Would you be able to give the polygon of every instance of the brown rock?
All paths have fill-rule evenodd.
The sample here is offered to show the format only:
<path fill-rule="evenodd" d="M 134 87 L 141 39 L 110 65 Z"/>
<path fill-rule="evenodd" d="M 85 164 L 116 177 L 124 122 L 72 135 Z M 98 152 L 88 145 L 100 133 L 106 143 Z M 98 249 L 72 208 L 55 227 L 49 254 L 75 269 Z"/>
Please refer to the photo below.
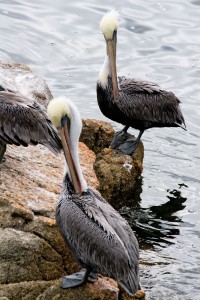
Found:
<path fill-rule="evenodd" d="M 14 283 L 23 281 L 38 280 L 51 280 L 59 277 L 64 274 L 63 266 L 62 262 L 62 258 L 45 240 L 38 237 L 36 235 L 11 228 L 4 229 L 0 229 L 0 274 L 0 283 Z"/>
<path fill-rule="evenodd" d="M 99 278 L 99 280 L 93 284 L 89 284 L 89 283 L 85 285 L 75 289 L 70 289 L 64 290 L 60 288 L 60 284 L 58 283 L 54 285 L 53 285 L 44 291 L 41 295 L 37 297 L 37 300 L 55 299 L 62 300 L 75 300 L 79 299 L 84 300 L 117 300 L 118 296 L 119 290 L 116 284 L 113 280 L 106 278 Z"/>
<path fill-rule="evenodd" d="M 85 143 L 79 142 L 79 151 L 80 155 L 79 156 L 82 169 L 84 176 L 86 179 L 88 186 L 92 187 L 96 189 L 98 188 L 99 184 L 99 182 L 94 171 L 93 165 L 94 165 L 96 158 L 96 156 L 94 152 L 88 149 L 89 147 L 84 144 Z"/>
<path fill-rule="evenodd" d="M 80 266 L 76 262 L 60 235 L 56 226 L 54 216 L 55 207 L 58 200 L 62 182 L 64 159 L 62 155 L 56 157 L 43 146 L 26 148 L 22 147 L 8 146 L 8 150 L 6 154 L 6 160 L 1 169 L 2 181 L 0 193 L 0 224 L 1 228 L 12 227 L 20 229 L 20 231 L 16 231 L 14 236 L 12 231 L 8 234 L 1 230 L 0 237 L 4 242 L 4 248 L 1 247 L 0 258 L 2 263 L 1 268 L 0 282 L 17 282 L 27 280 L 33 280 L 59 278 L 64 274 L 64 270 L 69 273 L 79 270 Z M 95 155 L 84 144 L 80 143 L 80 156 L 85 174 L 89 170 L 86 178 L 91 186 L 96 187 L 98 183 L 92 166 L 95 159 Z M 33 254 L 36 250 L 32 246 L 32 240 L 37 245 L 38 253 Z M 41 257 L 49 257 L 49 261 L 45 264 Z M 37 268 L 39 260 L 42 270 Z M 26 239 L 28 249 L 24 249 Z M 10 247 L 14 250 L 11 252 L 7 251 Z M 26 265 L 26 256 L 29 259 Z M 23 263 L 23 273 L 21 266 Z M 17 261 L 21 262 L 18 265 Z"/>
<path fill-rule="evenodd" d="M 41 281 L 37 280 L 39 281 L 33 281 L 17 283 L 9 284 L 0 284 L 0 300 L 4 297 L 9 300 L 36 300 L 38 296 L 44 292 L 47 288 L 53 285 L 57 281 Z M 53 299 L 48 299 L 51 300 Z"/>
<path fill-rule="evenodd" d="M 34 281 L 19 283 L 5 285 L 5 284 L 0 285 L 0 299 L 4 299 L 3 298 L 11 300 L 20 300 L 18 299 L 27 300 L 87 300 L 117 300 L 118 296 L 119 290 L 116 283 L 112 280 L 107 278 L 99 278 L 99 280 L 93 284 L 87 284 L 81 287 L 74 289 L 69 289 L 65 290 L 60 288 L 60 280 L 48 281 Z"/>
<path fill-rule="evenodd" d="M 63 268 L 67 274 L 75 272 L 79 270 L 80 270 L 80 266 L 75 260 L 71 252 L 66 245 L 63 239 L 59 233 L 54 217 L 53 219 L 47 217 L 39 216 L 34 218 L 34 222 L 30 222 L 26 224 L 23 226 L 23 230 L 26 231 L 30 232 L 43 239 L 61 256 Z M 63 274 L 62 272 L 58 278 L 60 278 Z"/>
<path fill-rule="evenodd" d="M 143 300 L 145 300 L 145 294 L 144 290 L 138 290 L 135 294 L 134 296 L 131 296 L 126 293 L 123 291 L 122 292 L 120 296 L 120 300 L 140 300 L 138 299 Z"/>
<path fill-rule="evenodd" d="M 103 121 L 91 119 L 84 119 L 82 120 L 83 124 L 83 129 L 81 134 L 80 141 L 81 141 L 87 145 L 89 149 L 93 150 L 95 154 L 100 153 L 102 149 L 109 147 L 110 144 L 115 132 L 111 125 L 108 123 Z"/>
<path fill-rule="evenodd" d="M 0 165 L 0 285 L 0 299 L 16 300 L 69 299 L 103 299 L 118 299 L 118 286 L 112 279 L 100 278 L 95 284 L 88 284 L 76 289 L 62 290 L 58 279 L 66 273 L 71 273 L 79 270 L 80 266 L 74 259 L 59 233 L 54 218 L 56 204 L 58 200 L 62 184 L 64 161 L 63 155 L 56 157 L 43 146 L 29 146 L 28 148 L 12 146 L 8 146 L 6 153 L 6 162 Z M 137 175 L 142 169 L 143 154 L 141 149 L 136 152 L 133 159 L 129 156 L 124 155 L 119 152 L 104 148 L 109 146 L 114 133 L 113 128 L 106 122 L 87 119 L 83 121 L 84 127 L 81 139 L 89 146 L 79 142 L 80 159 L 84 175 L 89 186 L 100 189 L 109 200 L 109 193 L 113 193 L 115 197 L 124 191 L 124 200 L 133 188 L 133 182 L 136 182 Z M 28 67 L 18 64 L 10 64 L 0 63 L 0 81 L 8 88 L 19 91 L 33 99 L 37 99 L 41 103 L 46 105 L 52 96 L 44 81 L 33 74 Z M 98 177 L 101 181 L 100 185 L 93 169 L 94 162 Z M 91 151 L 100 152 L 96 161 L 96 155 Z"/>
<path fill-rule="evenodd" d="M 143 155 L 143 145 L 141 142 L 139 146 L 135 152 L 132 157 L 124 154 L 119 151 L 110 149 L 104 149 L 101 153 L 97 155 L 96 160 L 94 167 L 97 177 L 100 183 L 99 190 L 103 197 L 109 201 L 118 199 L 122 199 L 122 201 L 132 198 L 137 185 L 138 179 L 141 174 L 143 169 L 142 165 Z"/>

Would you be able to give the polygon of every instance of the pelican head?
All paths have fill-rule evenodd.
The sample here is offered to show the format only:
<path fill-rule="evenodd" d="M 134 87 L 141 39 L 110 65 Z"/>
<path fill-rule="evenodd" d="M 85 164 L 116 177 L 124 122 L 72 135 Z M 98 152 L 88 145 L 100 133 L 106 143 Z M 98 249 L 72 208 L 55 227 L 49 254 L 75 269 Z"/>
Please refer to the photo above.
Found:
<path fill-rule="evenodd" d="M 82 193 L 82 191 L 86 189 L 86 185 L 85 181 L 82 176 L 82 174 L 79 163 L 78 156 L 78 140 L 81 132 L 82 126 L 80 115 L 77 109 L 71 101 L 64 97 L 59 97 L 53 99 L 49 104 L 47 110 L 48 115 L 51 121 L 57 129 L 61 139 L 63 145 L 63 149 L 67 165 L 74 188 L 77 193 Z"/>
<path fill-rule="evenodd" d="M 116 54 L 117 36 L 117 32 L 119 25 L 118 21 L 118 17 L 119 13 L 116 11 L 112 10 L 104 15 L 100 23 L 100 28 L 105 38 L 107 47 L 107 54 L 109 58 L 109 62 L 111 74 L 112 81 L 113 95 L 115 100 L 118 100 L 119 96 L 118 82 L 117 78 L 116 63 Z"/>
<path fill-rule="evenodd" d="M 117 32 L 119 26 L 118 19 L 119 13 L 117 11 L 113 10 L 105 14 L 101 20 L 100 24 L 100 28 L 102 32 L 103 33 L 106 40 L 111 40 L 113 39 L 113 35 L 116 31 Z"/>

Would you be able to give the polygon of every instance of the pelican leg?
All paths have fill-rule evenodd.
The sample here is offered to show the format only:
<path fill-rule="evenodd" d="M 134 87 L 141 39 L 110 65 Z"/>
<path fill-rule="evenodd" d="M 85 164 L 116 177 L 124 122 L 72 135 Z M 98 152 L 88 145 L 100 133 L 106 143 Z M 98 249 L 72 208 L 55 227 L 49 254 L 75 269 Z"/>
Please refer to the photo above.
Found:
<path fill-rule="evenodd" d="M 83 284 L 87 282 L 95 282 L 98 278 L 96 274 L 89 269 L 82 269 L 78 272 L 67 276 L 64 276 L 62 279 L 61 286 L 63 289 L 75 287 L 81 286 Z"/>
<path fill-rule="evenodd" d="M 97 273 L 93 272 L 90 272 L 88 278 L 88 282 L 93 283 L 97 281 L 98 279 Z"/>
<path fill-rule="evenodd" d="M 6 150 L 6 144 L 5 144 L 1 142 L 0 143 L 0 164 L 5 161 L 5 158 L 3 158 L 4 154 Z"/>
<path fill-rule="evenodd" d="M 133 136 L 127 133 L 127 137 L 122 143 L 118 145 L 115 149 L 121 150 L 124 154 L 131 155 L 133 154 L 137 147 L 139 143 L 141 137 L 144 131 L 145 130 L 141 130 L 139 133 L 138 137 L 136 138 Z"/>

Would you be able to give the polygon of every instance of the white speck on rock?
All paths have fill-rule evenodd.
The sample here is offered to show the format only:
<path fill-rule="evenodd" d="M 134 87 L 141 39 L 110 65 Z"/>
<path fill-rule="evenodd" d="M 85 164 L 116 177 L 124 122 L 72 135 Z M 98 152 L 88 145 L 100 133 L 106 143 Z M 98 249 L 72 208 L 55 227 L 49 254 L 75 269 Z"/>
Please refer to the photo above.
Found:
<path fill-rule="evenodd" d="M 128 168 L 126 169 L 130 172 L 132 168 L 132 165 L 128 163 L 124 163 L 123 166 L 123 167 Z"/>

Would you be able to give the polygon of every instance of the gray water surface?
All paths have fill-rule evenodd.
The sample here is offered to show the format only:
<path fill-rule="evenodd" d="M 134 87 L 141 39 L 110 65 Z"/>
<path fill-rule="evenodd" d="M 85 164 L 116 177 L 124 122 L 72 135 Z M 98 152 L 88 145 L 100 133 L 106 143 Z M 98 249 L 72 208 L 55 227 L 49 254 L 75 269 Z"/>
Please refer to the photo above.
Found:
<path fill-rule="evenodd" d="M 120 11 L 120 27 L 118 33 L 118 74 L 154 81 L 166 89 L 173 91 L 182 102 L 181 108 L 185 117 L 188 132 L 176 128 L 154 129 L 145 132 L 142 139 L 145 147 L 144 172 L 137 193 L 129 203 L 115 205 L 132 225 L 140 242 L 141 254 L 141 284 L 147 291 L 149 300 L 181 299 L 188 300 L 200 300 L 200 167 L 200 108 L 199 104 L 200 90 L 200 0 L 151 1 L 135 0 L 96 1 L 38 0 L 31 1 L 19 0 L 0 0 L 0 60 L 27 64 L 35 73 L 44 78 L 55 96 L 63 94 L 72 99 L 79 108 L 82 117 L 89 117 L 106 120 L 98 108 L 95 89 L 97 76 L 105 55 L 105 41 L 99 29 L 99 22 L 103 14 L 113 8 Z M 120 124 L 112 123 L 117 131 L 121 128 Z"/>

